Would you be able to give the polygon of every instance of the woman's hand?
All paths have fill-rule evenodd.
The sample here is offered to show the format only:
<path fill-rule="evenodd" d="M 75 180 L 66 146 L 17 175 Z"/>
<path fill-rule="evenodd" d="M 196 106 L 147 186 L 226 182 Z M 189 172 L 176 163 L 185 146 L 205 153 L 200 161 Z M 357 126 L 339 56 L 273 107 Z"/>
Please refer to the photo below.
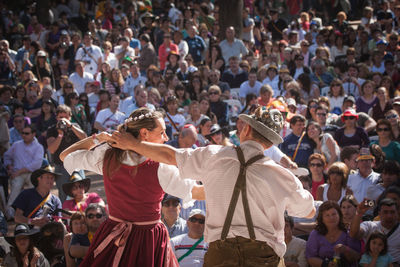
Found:
<path fill-rule="evenodd" d="M 116 148 L 118 148 L 122 150 L 134 150 L 135 147 L 138 143 L 139 145 L 140 140 L 135 138 L 132 134 L 125 132 L 116 131 L 112 134 L 111 141 L 111 145 Z"/>
<path fill-rule="evenodd" d="M 33 256 L 33 257 L 30 263 L 30 267 L 36 267 L 37 265 L 38 259 L 40 258 L 40 254 L 39 253 L 35 253 Z"/>
<path fill-rule="evenodd" d="M 102 132 L 98 134 L 97 133 L 96 137 L 100 143 L 109 142 L 113 142 L 112 139 L 112 135 L 107 132 Z"/>

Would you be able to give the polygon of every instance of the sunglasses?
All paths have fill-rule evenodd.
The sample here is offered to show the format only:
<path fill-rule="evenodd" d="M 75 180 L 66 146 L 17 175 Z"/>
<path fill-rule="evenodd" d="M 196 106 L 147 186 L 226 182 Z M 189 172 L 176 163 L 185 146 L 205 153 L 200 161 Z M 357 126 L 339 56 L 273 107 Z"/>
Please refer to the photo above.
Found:
<path fill-rule="evenodd" d="M 73 88 L 73 86 L 66 86 L 63 88 L 69 89 Z"/>
<path fill-rule="evenodd" d="M 209 95 L 218 95 L 218 92 L 209 92 Z"/>
<path fill-rule="evenodd" d="M 187 220 L 193 223 L 199 222 L 197 223 L 202 224 L 206 223 L 205 222 L 205 219 L 195 218 L 196 217 L 192 217 Z"/>
<path fill-rule="evenodd" d="M 388 128 L 377 128 L 378 129 L 375 131 L 379 132 L 383 132 L 381 131 L 388 132 L 391 130 Z"/>
<path fill-rule="evenodd" d="M 320 163 L 310 163 L 309 166 L 312 167 L 321 167 L 324 165 Z"/>
<path fill-rule="evenodd" d="M 99 213 L 95 214 L 88 214 L 86 217 L 89 219 L 93 219 L 95 216 L 97 219 L 101 219 L 103 216 L 103 214 Z"/>
<path fill-rule="evenodd" d="M 357 118 L 354 116 L 346 116 L 345 115 L 344 120 L 353 120 Z"/>
<path fill-rule="evenodd" d="M 88 99 L 80 99 L 81 102 L 88 102 Z"/>
<path fill-rule="evenodd" d="M 171 206 L 176 207 L 180 204 L 179 203 L 178 201 L 172 201 L 174 202 L 169 201 L 167 202 L 166 202 L 162 204 L 163 206 L 167 207 Z"/>
<path fill-rule="evenodd" d="M 390 115 L 386 116 L 386 119 L 390 119 L 397 118 L 397 115 L 395 114 Z"/>
<path fill-rule="evenodd" d="M 319 106 L 315 104 L 308 106 L 311 108 L 317 108 Z"/>
<path fill-rule="evenodd" d="M 318 113 L 315 115 L 320 116 L 326 116 L 326 113 Z"/>
<path fill-rule="evenodd" d="M 20 134 L 25 135 L 30 135 L 32 133 L 30 132 L 23 132 Z"/>

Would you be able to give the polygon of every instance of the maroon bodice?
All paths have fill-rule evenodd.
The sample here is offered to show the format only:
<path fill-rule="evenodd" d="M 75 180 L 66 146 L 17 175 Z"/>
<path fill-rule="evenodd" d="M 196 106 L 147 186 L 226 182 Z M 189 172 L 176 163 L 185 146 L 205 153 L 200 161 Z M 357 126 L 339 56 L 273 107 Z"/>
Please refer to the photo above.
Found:
<path fill-rule="evenodd" d="M 107 173 L 103 166 L 104 186 L 110 215 L 120 219 L 132 222 L 137 222 L 152 221 L 160 219 L 161 209 L 161 201 L 165 193 L 159 183 L 157 172 L 158 171 L 159 163 L 151 160 L 146 160 L 146 161 L 137 166 L 130 166 L 121 164 L 120 168 L 109 177 L 108 178 Z M 107 164 L 103 164 L 105 167 Z"/>

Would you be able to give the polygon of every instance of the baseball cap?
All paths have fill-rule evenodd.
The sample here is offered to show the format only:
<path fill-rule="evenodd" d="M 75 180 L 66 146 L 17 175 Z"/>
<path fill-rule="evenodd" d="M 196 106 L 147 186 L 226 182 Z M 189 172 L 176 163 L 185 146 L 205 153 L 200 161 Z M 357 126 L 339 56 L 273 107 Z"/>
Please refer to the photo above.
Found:
<path fill-rule="evenodd" d="M 190 218 L 196 215 L 201 215 L 205 217 L 205 212 L 203 210 L 199 209 L 195 209 L 191 210 L 191 211 L 188 218 Z"/>
<path fill-rule="evenodd" d="M 359 155 L 356 160 L 356 161 L 363 160 L 371 160 L 375 159 L 373 155 L 371 153 L 369 148 L 361 148 Z"/>

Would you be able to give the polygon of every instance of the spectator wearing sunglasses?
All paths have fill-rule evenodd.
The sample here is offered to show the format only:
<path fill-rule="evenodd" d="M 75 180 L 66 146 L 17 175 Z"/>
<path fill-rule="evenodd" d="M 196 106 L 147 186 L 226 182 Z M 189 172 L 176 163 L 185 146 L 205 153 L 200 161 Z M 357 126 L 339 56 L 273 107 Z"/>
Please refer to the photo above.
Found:
<path fill-rule="evenodd" d="M 167 194 L 166 193 L 162 201 L 161 213 L 162 215 L 162 221 L 166 227 L 168 231 L 170 238 L 172 238 L 179 235 L 186 234 L 188 231 L 187 225 L 185 220 L 180 217 L 179 218 L 179 214 L 181 209 L 180 199 L 174 196 Z"/>
<path fill-rule="evenodd" d="M 343 127 L 336 131 L 334 138 L 337 142 L 340 148 L 347 146 L 355 146 L 359 148 L 368 146 L 370 142 L 367 134 L 363 128 L 356 126 L 356 122 L 358 119 L 358 115 L 354 109 L 348 109 L 342 114 L 341 119 L 344 123 L 344 127 Z"/>
<path fill-rule="evenodd" d="M 400 143 L 396 141 L 394 141 L 394 135 L 392 130 L 391 123 L 386 119 L 380 119 L 377 124 L 376 131 L 378 135 L 378 140 L 373 140 L 370 145 L 375 144 L 379 145 L 382 150 L 385 154 L 386 156 L 386 160 L 394 160 L 400 163 Z"/>
<path fill-rule="evenodd" d="M 89 231 L 85 234 L 73 234 L 70 245 L 69 251 L 69 255 L 73 258 L 75 258 L 78 266 L 86 255 L 90 245 L 93 239 L 93 237 L 100 225 L 105 221 L 107 217 L 106 212 L 103 206 L 97 203 L 92 203 L 86 208 L 85 213 L 85 220 Z"/>
<path fill-rule="evenodd" d="M 171 244 L 176 257 L 181 267 L 199 267 L 203 266 L 204 256 L 207 251 L 208 245 L 204 240 L 203 236 L 205 223 L 205 212 L 200 209 L 193 209 L 190 213 L 187 221 L 188 233 L 177 236 L 171 239 Z"/>

